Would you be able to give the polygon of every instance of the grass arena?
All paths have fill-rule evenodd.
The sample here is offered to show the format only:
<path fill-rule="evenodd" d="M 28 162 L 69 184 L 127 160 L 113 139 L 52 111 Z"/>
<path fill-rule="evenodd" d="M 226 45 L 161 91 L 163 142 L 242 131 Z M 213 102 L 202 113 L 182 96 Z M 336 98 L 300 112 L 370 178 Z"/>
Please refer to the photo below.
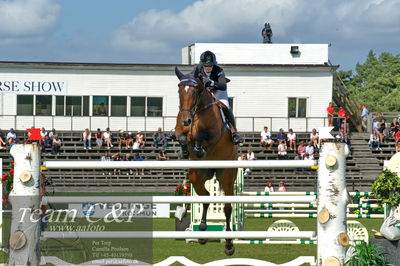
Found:
<path fill-rule="evenodd" d="M 280 193 L 240 192 L 240 196 L 230 197 L 219 196 L 203 197 L 178 197 L 142 193 L 138 194 L 114 193 L 57 193 L 43 198 L 45 203 L 53 209 L 62 210 L 70 208 L 67 204 L 87 202 L 153 202 L 160 203 L 171 202 L 171 210 L 180 202 L 229 202 L 242 205 L 245 214 L 248 207 L 255 208 L 260 207 L 264 210 L 275 207 L 281 211 L 279 218 L 274 218 L 274 214 L 262 216 L 268 219 L 262 219 L 243 214 L 242 227 L 243 231 L 233 232 L 227 236 L 222 232 L 211 231 L 203 232 L 175 232 L 175 218 L 145 218 L 123 219 L 117 218 L 89 220 L 85 218 L 72 218 L 65 214 L 57 215 L 55 219 L 49 219 L 48 223 L 36 223 L 39 233 L 43 231 L 40 238 L 26 235 L 26 243 L 38 241 L 42 263 L 59 265 L 66 262 L 75 264 L 96 260 L 104 265 L 109 257 L 119 259 L 120 263 L 110 262 L 114 264 L 129 264 L 124 258 L 135 257 L 146 262 L 147 254 L 145 248 L 151 246 L 152 264 L 169 265 L 172 260 L 177 260 L 186 265 L 193 263 L 207 263 L 220 260 L 228 260 L 227 256 L 223 253 L 220 238 L 233 237 L 237 252 L 229 258 L 231 265 L 235 258 L 248 258 L 280 264 L 291 262 L 300 256 L 306 258 L 311 265 L 315 264 L 314 256 L 317 252 L 317 244 L 316 225 L 326 223 L 319 215 L 318 220 L 308 214 L 306 218 L 296 217 L 294 207 L 305 207 L 298 202 L 310 202 L 306 209 L 316 206 L 315 200 L 318 195 L 320 205 L 327 190 L 317 192 L 289 193 L 285 196 Z M 26 175 L 26 166 L 23 162 L 28 157 L 20 155 L 27 150 L 21 145 L 16 157 L 15 177 L 20 176 L 20 180 L 15 178 L 14 191 L 28 192 L 20 189 L 31 187 L 21 181 L 22 176 Z M 10 212 L 4 214 L 3 227 L 3 243 L 7 243 L 8 239 L 12 242 L 14 235 L 22 231 L 11 221 Z M 315 163 L 303 162 L 294 165 L 292 161 L 271 162 L 259 161 L 252 164 L 244 163 L 246 167 L 299 167 L 300 165 L 312 167 Z M 298 227 L 299 231 L 266 231 L 280 218 L 288 218 Z M 363 217 L 374 218 L 383 218 L 372 215 L 357 216 L 370 235 L 378 228 L 382 221 L 381 219 L 363 219 Z M 37 167 L 31 167 L 31 181 L 39 177 L 40 160 L 35 161 L 39 156 L 30 151 L 29 159 L 37 163 Z M 66 167 L 83 167 L 73 162 L 49 162 L 42 163 L 49 168 Z M 345 161 L 339 158 L 332 164 L 332 152 L 321 156 L 326 165 L 340 165 Z M 194 242 L 188 242 L 181 239 L 203 237 L 205 233 L 210 240 L 204 245 Z M 116 167 L 115 165 L 106 166 L 93 162 L 85 167 Z M 196 167 L 193 162 L 180 162 L 182 167 Z M 148 232 L 139 238 L 134 231 Z M 323 172 L 319 172 L 319 181 L 322 187 Z M 286 214 L 281 208 L 289 209 L 290 204 L 293 210 Z M 342 213 L 344 220 L 347 207 L 345 203 Z M 228 167 L 225 162 L 213 167 Z M 319 214 L 324 212 L 324 207 L 318 206 Z M 143 164 L 140 167 L 154 167 L 155 162 L 150 166 Z M 254 265 L 261 265 L 259 261 L 253 261 Z M 330 174 L 334 173 L 337 169 L 332 168 Z M 214 265 L 225 265 L 219 261 Z M 366 205 L 352 207 L 372 207 Z M 133 167 L 120 164 L 120 167 Z M 192 205 L 191 212 L 197 208 Z M 321 160 L 318 171 L 321 171 Z M 319 255 L 326 251 L 318 251 Z M 337 146 L 333 143 L 327 146 Z M 292 240 L 291 244 L 285 241 Z M 185 261 L 187 258 L 193 262 Z M 290 254 L 286 251 L 290 248 Z M 324 231 L 323 236 L 327 238 Z"/>

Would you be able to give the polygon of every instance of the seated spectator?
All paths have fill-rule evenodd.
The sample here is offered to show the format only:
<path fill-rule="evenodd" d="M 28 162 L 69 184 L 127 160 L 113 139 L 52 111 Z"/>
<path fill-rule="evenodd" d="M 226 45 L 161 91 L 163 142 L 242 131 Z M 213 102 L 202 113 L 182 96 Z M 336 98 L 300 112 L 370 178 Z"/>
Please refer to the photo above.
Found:
<path fill-rule="evenodd" d="M 253 153 L 252 149 L 248 149 L 246 157 L 247 160 L 256 160 L 256 158 L 254 152 Z"/>
<path fill-rule="evenodd" d="M 301 158 L 303 159 L 306 151 L 306 147 L 304 141 L 301 141 L 297 149 L 297 151 Z"/>
<path fill-rule="evenodd" d="M 144 161 L 144 158 L 137 152 L 135 155 L 135 158 L 134 156 L 133 161 Z M 136 171 L 136 175 L 140 174 L 138 173 L 141 172 L 141 175 L 144 175 L 144 169 L 135 169 Z"/>
<path fill-rule="evenodd" d="M 390 133 L 391 137 L 393 137 L 394 138 L 397 131 L 399 131 L 400 124 L 399 123 L 397 120 L 397 118 L 393 118 L 392 123 L 390 125 Z"/>
<path fill-rule="evenodd" d="M 269 132 L 268 127 L 265 126 L 263 131 L 261 131 L 260 136 L 260 142 L 261 146 L 266 147 L 267 147 L 268 144 L 268 149 L 270 149 L 271 150 L 274 143 L 274 140 L 273 142 L 272 137 L 270 131 Z"/>
<path fill-rule="evenodd" d="M 280 143 L 282 142 L 280 141 L 282 141 L 286 142 L 287 138 L 287 135 L 285 134 L 283 129 L 282 128 L 278 131 L 280 132 L 277 134 L 277 142 Z"/>
<path fill-rule="evenodd" d="M 369 146 L 371 150 L 375 147 L 376 147 L 376 150 L 383 150 L 380 147 L 380 139 L 378 134 L 377 131 L 373 131 L 370 136 L 369 145 Z"/>
<path fill-rule="evenodd" d="M 118 140 L 119 150 L 123 149 L 122 148 L 122 145 L 125 145 L 127 150 L 128 149 L 130 148 L 128 144 L 129 144 L 128 136 L 127 135 L 125 131 L 121 130 L 119 132 Z"/>
<path fill-rule="evenodd" d="M 127 143 L 128 147 L 132 146 L 133 147 L 135 140 L 135 136 L 131 133 L 133 132 L 129 132 L 127 137 L 128 145 Z"/>
<path fill-rule="evenodd" d="M 389 143 L 390 134 L 388 129 L 386 126 L 385 129 L 383 131 L 383 136 L 382 143 Z"/>
<path fill-rule="evenodd" d="M 314 157 L 310 156 L 307 152 L 304 157 L 304 160 L 313 160 L 313 158 Z"/>
<path fill-rule="evenodd" d="M 1 128 L 0 130 L 0 149 L 4 149 L 3 148 L 2 146 L 6 146 L 6 140 L 2 132 L 1 133 Z"/>
<path fill-rule="evenodd" d="M 379 137 L 380 141 L 380 143 L 383 143 L 385 134 L 384 132 L 386 128 L 386 119 L 383 115 L 382 112 L 379 112 L 378 115 L 378 129 L 377 133 Z"/>
<path fill-rule="evenodd" d="M 348 135 L 344 135 L 344 138 L 342 139 L 342 143 L 346 143 L 348 145 L 350 152 L 352 151 L 352 147 L 350 139 Z"/>
<path fill-rule="evenodd" d="M 343 136 L 342 132 L 338 132 L 338 133 L 335 137 L 335 141 L 338 143 L 342 142 L 343 138 Z"/>
<path fill-rule="evenodd" d="M 87 127 L 82 134 L 83 144 L 84 142 L 84 147 L 85 151 L 87 149 L 92 149 L 91 146 L 91 133 Z"/>
<path fill-rule="evenodd" d="M 120 153 L 118 152 L 116 153 L 115 154 L 111 156 L 111 160 L 114 161 L 121 161 Z M 121 170 L 119 167 L 118 169 L 114 169 L 114 175 L 121 175 Z"/>
<path fill-rule="evenodd" d="M 102 146 L 104 142 L 104 137 L 101 130 L 99 129 L 101 128 L 98 128 L 95 134 L 96 143 L 98 148 L 100 149 Z"/>
<path fill-rule="evenodd" d="M 6 137 L 7 141 L 7 143 L 9 146 L 9 148 L 13 148 L 11 147 L 16 143 L 16 139 L 17 139 L 16 133 L 12 127 L 9 132 L 8 132 Z"/>
<path fill-rule="evenodd" d="M 104 154 L 101 158 L 101 160 L 102 162 L 111 161 L 111 159 L 110 155 L 108 151 L 104 152 Z M 109 170 L 106 169 L 104 169 L 103 175 L 104 175 L 107 173 L 105 172 Z M 108 172 L 109 176 L 111 173 L 112 172 Z"/>
<path fill-rule="evenodd" d="M 136 141 L 135 141 L 133 149 L 144 149 L 145 145 L 144 135 L 143 135 L 141 131 L 138 131 L 136 135 Z"/>
<path fill-rule="evenodd" d="M 394 136 L 395 140 L 395 145 L 399 144 L 400 142 L 400 130 L 398 130 L 395 134 Z"/>
<path fill-rule="evenodd" d="M 238 157 L 239 162 L 240 161 L 248 160 L 247 159 L 247 155 L 243 153 Z M 251 174 L 251 172 L 250 168 L 246 168 L 245 170 L 244 168 L 244 175 L 246 176 L 250 174 Z"/>
<path fill-rule="evenodd" d="M 289 143 L 289 146 L 290 150 L 296 150 L 296 143 L 297 137 L 295 133 L 294 133 L 292 129 L 289 129 L 289 131 L 287 135 L 287 139 Z"/>
<path fill-rule="evenodd" d="M 272 182 L 268 182 L 264 190 L 264 192 L 274 192 L 274 188 L 273 187 Z"/>
<path fill-rule="evenodd" d="M 286 144 L 284 140 L 281 140 L 278 146 L 278 159 L 281 160 L 287 159 L 287 148 Z"/>
<path fill-rule="evenodd" d="M 305 155 L 305 159 L 308 155 L 311 160 L 314 158 L 314 145 L 313 147 L 311 140 L 306 147 Z"/>
<path fill-rule="evenodd" d="M 51 140 L 52 139 L 53 141 L 54 138 L 58 136 L 58 135 L 55 129 L 53 128 L 51 132 L 48 134 Z"/>
<path fill-rule="evenodd" d="M 278 189 L 278 192 L 287 192 L 286 185 L 285 187 L 285 182 L 284 181 L 280 181 Z"/>
<path fill-rule="evenodd" d="M 42 153 L 46 153 L 46 148 L 48 148 L 52 149 L 52 141 L 47 134 L 46 134 L 44 139 L 41 144 L 41 151 Z"/>
<path fill-rule="evenodd" d="M 113 147 L 112 140 L 112 134 L 109 128 L 106 128 L 106 132 L 103 133 L 103 138 L 107 146 L 107 149 L 111 149 L 109 148 Z"/>
<path fill-rule="evenodd" d="M 374 117 L 373 115 L 372 120 L 372 131 L 377 131 L 379 127 L 379 123 L 375 115 Z"/>
<path fill-rule="evenodd" d="M 168 155 L 167 157 L 166 149 L 164 148 L 162 148 L 159 153 L 157 158 L 159 159 L 157 160 L 165 161 L 163 160 L 168 160 Z"/>
<path fill-rule="evenodd" d="M 311 133 L 310 136 L 310 140 L 312 143 L 312 144 L 315 148 L 319 148 L 319 143 L 318 145 L 319 140 L 319 136 L 315 128 L 313 128 Z"/>
<path fill-rule="evenodd" d="M 44 141 L 45 140 L 45 136 L 48 136 L 48 132 L 46 131 L 44 127 L 42 127 L 40 132 L 41 140 Z"/>
<path fill-rule="evenodd" d="M 52 139 L 52 154 L 55 155 L 60 154 L 60 146 L 61 148 L 62 143 L 61 139 L 57 136 L 56 136 Z"/>
<path fill-rule="evenodd" d="M 161 146 L 162 144 L 163 148 L 167 148 L 168 146 L 168 141 L 165 135 L 161 130 L 161 128 L 157 128 L 159 129 L 154 133 L 152 137 L 153 139 L 153 145 L 155 148 L 159 148 L 158 147 L 161 142 Z"/>

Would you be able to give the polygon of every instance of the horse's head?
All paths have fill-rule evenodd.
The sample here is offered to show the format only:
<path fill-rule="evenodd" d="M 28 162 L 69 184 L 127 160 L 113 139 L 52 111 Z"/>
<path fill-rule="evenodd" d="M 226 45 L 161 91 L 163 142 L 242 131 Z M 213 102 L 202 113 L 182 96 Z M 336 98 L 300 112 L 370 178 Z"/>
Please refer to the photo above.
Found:
<path fill-rule="evenodd" d="M 176 66 L 175 71 L 176 75 L 180 81 L 178 84 L 179 102 L 180 100 L 179 110 L 181 114 L 181 118 L 183 126 L 189 126 L 193 121 L 193 116 L 197 109 L 200 99 L 201 93 L 204 88 L 203 84 L 197 79 L 193 73 L 183 74 Z"/>

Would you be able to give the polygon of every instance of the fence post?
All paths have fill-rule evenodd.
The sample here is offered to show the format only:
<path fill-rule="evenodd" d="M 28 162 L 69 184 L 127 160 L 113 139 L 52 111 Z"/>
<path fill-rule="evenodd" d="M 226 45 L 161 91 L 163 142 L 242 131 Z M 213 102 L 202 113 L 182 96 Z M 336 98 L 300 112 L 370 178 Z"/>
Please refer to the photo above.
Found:
<path fill-rule="evenodd" d="M 12 205 L 12 215 L 10 237 L 10 249 L 8 265 L 40 265 L 40 227 L 41 223 L 40 194 L 40 147 L 36 144 L 15 144 L 12 148 L 10 152 L 14 159 L 14 171 L 13 188 L 10 194 L 10 201 Z"/>
<path fill-rule="evenodd" d="M 344 265 L 346 252 L 346 247 L 349 243 L 349 237 L 347 233 L 346 214 L 349 197 L 346 187 L 345 173 L 346 169 L 346 158 L 349 154 L 349 150 L 346 144 L 342 143 L 324 143 L 321 149 L 318 170 L 318 208 L 317 231 L 318 236 L 317 259 L 317 265 Z"/>

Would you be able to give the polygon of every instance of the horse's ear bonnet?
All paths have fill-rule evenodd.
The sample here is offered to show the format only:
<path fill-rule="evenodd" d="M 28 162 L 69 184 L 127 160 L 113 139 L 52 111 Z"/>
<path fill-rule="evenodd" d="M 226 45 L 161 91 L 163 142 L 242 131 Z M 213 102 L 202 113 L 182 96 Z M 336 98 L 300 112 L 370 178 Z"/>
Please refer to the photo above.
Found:
<path fill-rule="evenodd" d="M 175 71 L 175 73 L 178 78 L 180 81 L 178 85 L 191 86 L 195 87 L 195 86 L 199 85 L 198 84 L 193 73 L 185 74 L 183 74 L 176 66 Z"/>

